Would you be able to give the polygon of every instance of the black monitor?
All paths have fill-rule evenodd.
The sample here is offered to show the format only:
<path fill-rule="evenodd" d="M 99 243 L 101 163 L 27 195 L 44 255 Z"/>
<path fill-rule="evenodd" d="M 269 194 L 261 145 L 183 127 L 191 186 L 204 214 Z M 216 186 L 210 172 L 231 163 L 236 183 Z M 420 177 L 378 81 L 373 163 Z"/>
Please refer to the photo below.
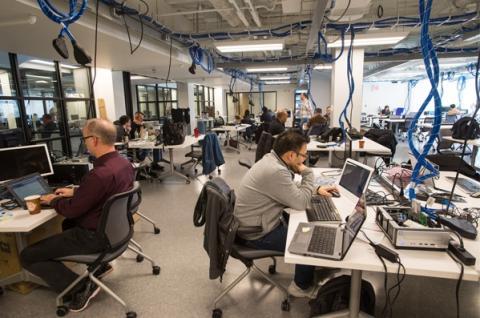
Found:
<path fill-rule="evenodd" d="M 21 145 L 23 142 L 23 135 L 21 130 L 19 129 L 8 129 L 4 130 L 0 130 L 0 148 L 7 147 L 13 147 Z"/>
<path fill-rule="evenodd" d="M 441 112 L 444 113 L 448 112 L 450 109 L 450 107 L 448 106 L 442 106 L 441 108 Z"/>
<path fill-rule="evenodd" d="M 0 149 L 0 165 L 3 169 L 0 169 L 0 183 L 8 180 L 20 178 L 33 173 L 38 173 L 44 176 L 52 175 L 53 173 L 52 165 L 46 144 L 39 144 L 37 145 L 33 145 L 9 148 L 4 148 Z"/>

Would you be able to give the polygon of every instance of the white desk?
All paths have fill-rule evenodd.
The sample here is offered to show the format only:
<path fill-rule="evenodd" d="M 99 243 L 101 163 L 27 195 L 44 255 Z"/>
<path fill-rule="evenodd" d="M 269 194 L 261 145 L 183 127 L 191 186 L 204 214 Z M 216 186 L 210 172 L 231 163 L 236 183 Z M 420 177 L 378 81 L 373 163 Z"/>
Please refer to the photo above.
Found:
<path fill-rule="evenodd" d="M 288 248 L 299 223 L 307 221 L 305 211 L 289 211 L 290 215 L 285 256 L 285 262 L 288 263 L 347 269 L 352 270 L 352 281 L 350 293 L 350 303 L 349 310 L 341 311 L 337 317 L 353 317 L 364 316 L 359 312 L 360 294 L 360 287 L 362 271 L 384 272 L 383 266 L 370 245 L 364 241 L 363 236 L 360 232 L 342 261 L 337 261 L 298 255 L 289 253 Z M 458 279 L 460 271 L 458 264 L 454 262 L 446 252 L 396 249 L 399 255 L 408 275 L 454 279 Z M 375 207 L 368 207 L 367 218 L 362 228 L 373 242 L 380 242 L 389 248 L 394 249 L 383 233 L 375 223 Z M 465 266 L 463 280 L 478 281 L 480 276 L 480 265 L 478 261 L 475 266 Z M 475 240 L 464 239 L 465 248 L 478 259 L 480 255 L 480 237 Z M 346 210 L 342 198 L 332 198 L 343 218 L 352 212 Z M 476 205 L 480 207 L 480 199 L 475 199 L 468 197 L 465 205 L 457 204 L 459 207 Z M 385 261 L 388 273 L 396 273 L 397 265 Z M 448 181 L 442 177 L 437 186 L 448 189 Z M 315 176 L 320 176 L 320 172 L 328 169 L 314 168 Z M 381 190 L 381 185 L 369 188 L 375 191 Z"/>
<path fill-rule="evenodd" d="M 46 209 L 48 210 L 43 210 L 39 213 L 31 216 L 27 210 L 11 210 L 13 216 L 0 221 L 0 233 L 14 233 L 18 252 L 19 254 L 27 245 L 27 234 L 33 230 L 54 218 L 57 214 L 54 209 Z M 38 284 L 45 285 L 45 282 L 23 269 L 21 271 L 0 280 L 0 286 L 3 286 L 19 282 L 26 281 L 34 282 Z"/>
<path fill-rule="evenodd" d="M 473 146 L 473 151 L 471 157 L 471 165 L 474 166 L 475 166 L 476 158 L 478 153 L 478 149 L 480 146 L 480 139 L 473 139 L 467 141 L 467 145 L 469 145 Z M 464 142 L 464 140 L 458 139 L 456 139 L 450 136 L 444 136 L 446 137 L 442 137 L 442 139 L 454 142 L 454 143 L 458 143 L 463 144 Z"/>
<path fill-rule="evenodd" d="M 190 181 L 189 177 L 175 170 L 175 168 L 173 158 L 173 151 L 176 149 L 183 149 L 189 147 L 198 142 L 204 139 L 205 135 L 199 135 L 199 137 L 190 136 L 186 136 L 185 139 L 184 143 L 183 143 L 179 145 L 174 145 L 164 146 L 164 149 L 167 149 L 169 152 L 169 171 L 165 174 L 161 175 L 160 178 L 162 178 L 165 176 L 169 177 L 170 176 L 178 176 L 186 180 L 186 183 L 189 185 Z"/>
<path fill-rule="evenodd" d="M 392 119 L 388 118 L 390 119 L 385 119 L 384 121 L 391 124 L 391 127 L 396 136 L 399 132 L 399 124 L 401 123 L 405 123 L 406 120 L 404 119 L 399 118 L 395 119 Z"/>
<path fill-rule="evenodd" d="M 363 137 L 364 147 L 360 148 L 359 144 L 359 140 L 352 141 L 352 153 L 370 153 L 378 155 L 391 155 L 391 150 L 388 148 L 368 138 Z M 338 144 L 328 143 L 324 143 L 311 139 L 307 146 L 307 152 L 329 152 L 329 163 L 332 167 L 334 152 L 337 153 L 339 152 L 343 154 L 345 151 L 345 143 Z M 324 146 L 327 145 L 326 147 L 318 147 L 320 146 Z"/>
<path fill-rule="evenodd" d="M 433 128 L 433 123 L 419 123 L 418 122 L 417 127 L 431 129 Z M 440 129 L 443 130 L 451 130 L 453 126 L 452 124 L 441 124 Z"/>
<path fill-rule="evenodd" d="M 236 151 L 239 153 L 240 151 L 239 146 L 241 142 L 240 143 L 239 134 L 240 132 L 244 131 L 252 125 L 249 124 L 242 124 L 233 126 L 225 125 L 220 127 L 214 128 L 211 130 L 217 132 L 222 132 L 226 133 L 226 142 L 227 144 L 225 148 L 227 149 L 231 149 Z M 232 132 L 236 132 L 237 142 L 237 148 L 232 147 L 230 144 L 231 134 Z"/>

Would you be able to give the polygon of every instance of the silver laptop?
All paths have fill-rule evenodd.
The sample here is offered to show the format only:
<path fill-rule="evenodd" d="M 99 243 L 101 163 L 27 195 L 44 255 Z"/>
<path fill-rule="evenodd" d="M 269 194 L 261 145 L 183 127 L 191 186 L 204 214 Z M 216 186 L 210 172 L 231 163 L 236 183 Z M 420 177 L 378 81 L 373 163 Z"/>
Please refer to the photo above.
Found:
<path fill-rule="evenodd" d="M 299 223 L 295 234 L 289 246 L 288 250 L 290 253 L 329 259 L 340 260 L 344 258 L 358 233 L 366 218 L 366 206 L 363 198 L 359 198 L 357 203 L 345 224 L 337 225 L 318 225 L 311 223 Z"/>
<path fill-rule="evenodd" d="M 359 198 L 363 196 L 367 189 L 374 170 L 373 168 L 349 158 L 345 161 L 340 178 L 337 179 L 336 186 L 340 194 L 340 200 L 342 200 L 342 208 L 344 208 L 348 211 L 351 211 L 355 206 Z M 342 220 L 334 201 L 336 201 L 328 197 L 318 196 L 316 195 L 312 197 L 311 207 L 307 208 L 307 217 L 309 222 L 322 222 L 341 223 Z"/>

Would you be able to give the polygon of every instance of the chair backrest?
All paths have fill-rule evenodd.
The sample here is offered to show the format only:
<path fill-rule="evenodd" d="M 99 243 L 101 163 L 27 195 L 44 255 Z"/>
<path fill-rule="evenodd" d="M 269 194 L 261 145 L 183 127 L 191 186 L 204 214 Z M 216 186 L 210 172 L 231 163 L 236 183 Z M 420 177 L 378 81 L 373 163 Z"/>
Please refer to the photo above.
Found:
<path fill-rule="evenodd" d="M 406 108 L 400 107 L 399 107 L 395 109 L 395 115 L 397 116 L 401 116 L 403 113 L 405 109 Z"/>
<path fill-rule="evenodd" d="M 316 135 L 314 136 L 319 136 L 323 134 L 327 129 L 328 128 L 328 124 L 326 123 L 322 124 L 316 124 L 311 126 L 307 133 L 307 136 Z"/>
<path fill-rule="evenodd" d="M 104 204 L 100 221 L 100 225 L 97 229 L 98 234 L 104 237 L 104 238 L 109 245 L 109 248 L 114 250 L 119 247 L 130 241 L 133 234 L 133 219 L 131 214 L 132 208 L 132 201 L 137 202 L 141 198 L 140 193 L 140 185 L 138 182 L 134 182 L 133 188 L 128 191 L 111 196 Z M 136 195 L 137 199 L 133 199 Z"/>
<path fill-rule="evenodd" d="M 258 143 L 255 156 L 255 162 L 259 161 L 263 156 L 271 151 L 273 146 L 273 137 L 269 132 L 263 131 Z"/>

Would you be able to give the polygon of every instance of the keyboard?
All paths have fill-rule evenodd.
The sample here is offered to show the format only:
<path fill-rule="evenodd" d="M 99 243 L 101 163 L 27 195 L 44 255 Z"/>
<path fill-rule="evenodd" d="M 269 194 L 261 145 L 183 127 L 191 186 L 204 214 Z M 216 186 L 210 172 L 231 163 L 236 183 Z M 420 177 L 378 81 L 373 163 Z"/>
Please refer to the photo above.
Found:
<path fill-rule="evenodd" d="M 316 196 L 316 195 L 311 198 L 312 209 L 307 211 L 308 222 L 321 221 L 341 221 L 341 218 L 331 197 L 321 196 Z"/>
<path fill-rule="evenodd" d="M 309 244 L 308 251 L 310 252 L 331 255 L 333 255 L 335 242 L 336 234 L 337 229 L 333 227 L 315 226 L 313 230 L 312 236 Z"/>

